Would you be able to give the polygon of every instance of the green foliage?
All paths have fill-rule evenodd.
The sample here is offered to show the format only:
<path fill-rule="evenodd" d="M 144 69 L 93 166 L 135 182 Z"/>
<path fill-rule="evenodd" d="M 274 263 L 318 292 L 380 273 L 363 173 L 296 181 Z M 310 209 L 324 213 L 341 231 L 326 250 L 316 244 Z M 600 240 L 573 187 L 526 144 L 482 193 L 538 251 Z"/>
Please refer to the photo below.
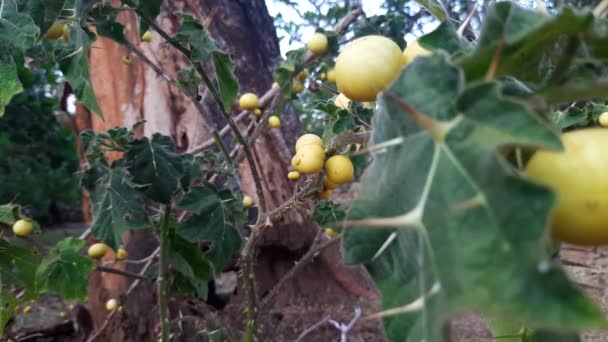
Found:
<path fill-rule="evenodd" d="M 59 242 L 46 256 L 42 261 L 36 271 L 37 288 L 42 291 L 50 290 L 55 292 L 67 299 L 86 301 L 88 295 L 88 274 L 96 268 L 91 260 L 81 254 L 80 251 L 85 245 L 85 241 L 70 237 Z"/>
<path fill-rule="evenodd" d="M 29 248 L 18 247 L 4 239 L 0 239 L 0 276 L 1 280 L 0 285 L 5 286 L 9 284 L 14 285 L 22 286 L 27 290 L 25 294 L 26 298 L 32 298 L 38 292 L 36 289 L 36 270 L 41 261 L 40 255 Z"/>

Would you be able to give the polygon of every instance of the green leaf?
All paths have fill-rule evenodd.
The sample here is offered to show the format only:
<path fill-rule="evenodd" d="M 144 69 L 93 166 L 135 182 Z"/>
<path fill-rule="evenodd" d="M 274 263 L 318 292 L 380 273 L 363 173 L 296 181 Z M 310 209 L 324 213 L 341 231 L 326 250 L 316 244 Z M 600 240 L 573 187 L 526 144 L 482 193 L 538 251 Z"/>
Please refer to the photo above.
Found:
<path fill-rule="evenodd" d="M 41 289 L 53 291 L 61 295 L 66 299 L 85 301 L 87 299 L 88 279 L 89 273 L 95 269 L 94 263 L 88 258 L 82 255 L 80 251 L 85 245 L 85 241 L 73 237 L 69 237 L 59 242 L 42 261 L 36 272 L 37 276 L 38 286 Z"/>
<path fill-rule="evenodd" d="M 92 214 L 93 218 L 92 227 L 92 231 L 95 237 L 101 240 L 116 250 L 119 246 L 123 245 L 123 241 L 122 237 L 123 233 L 131 229 L 141 229 L 149 227 L 145 210 L 145 203 L 131 177 L 122 166 L 108 169 L 99 179 L 94 190 L 91 194 Z"/>
<path fill-rule="evenodd" d="M 323 227 L 328 225 L 333 224 L 340 222 L 345 218 L 346 214 L 343 207 L 338 204 L 331 201 L 320 201 L 315 205 L 312 217 L 319 225 Z"/>
<path fill-rule="evenodd" d="M 170 238 L 169 260 L 174 269 L 188 279 L 190 284 L 201 298 L 206 299 L 208 289 L 207 287 L 208 281 L 212 276 L 212 267 L 210 263 L 205 257 L 203 253 L 195 243 L 194 244 L 186 240 L 177 234 L 172 234 Z"/>
<path fill-rule="evenodd" d="M 163 0 L 138 0 L 138 8 L 150 18 L 154 20 L 160 13 Z M 148 30 L 149 30 L 149 26 L 145 20 L 139 18 L 139 27 L 142 34 Z"/>
<path fill-rule="evenodd" d="M 430 50 L 443 50 L 447 52 L 451 55 L 462 54 L 471 51 L 472 47 L 470 43 L 459 35 L 453 25 L 450 21 L 443 21 L 435 30 L 419 39 L 421 46 Z"/>
<path fill-rule="evenodd" d="M 521 320 L 532 328 L 550 327 L 570 330 L 603 326 L 602 313 L 568 278 L 562 268 L 545 255 L 543 249 L 549 214 L 555 199 L 549 190 L 527 181 L 503 159 L 497 149 L 504 146 L 540 147 L 558 149 L 562 146 L 556 134 L 526 104 L 501 96 L 497 82 L 481 83 L 465 88 L 463 72 L 448 62 L 443 54 L 420 57 L 407 67 L 379 101 L 379 110 L 374 116 L 371 146 L 390 141 L 397 144 L 376 155 L 362 181 L 362 188 L 348 216 L 355 227 L 345 230 L 343 237 L 345 260 L 350 263 L 364 263 L 382 295 L 383 310 L 411 305 L 409 313 L 385 318 L 384 325 L 387 335 L 393 341 L 413 340 L 442 341 L 441 332 L 446 319 L 459 312 L 474 311 L 498 318 Z"/>
<path fill-rule="evenodd" d="M 424 7 L 434 16 L 439 20 L 442 21 L 446 20 L 448 18 L 448 14 L 447 13 L 441 2 L 437 0 L 415 0 L 417 3 Z"/>
<path fill-rule="evenodd" d="M 13 47 L 21 50 L 25 50 L 33 46 L 39 33 L 39 29 L 29 15 L 18 12 L 18 2 L 14 0 L 5 0 L 1 2 L 2 10 L 0 14 L 0 46 L 5 47 Z"/>
<path fill-rule="evenodd" d="M 72 88 L 78 100 L 83 103 L 86 107 L 100 116 L 103 117 L 103 115 L 97 102 L 97 101 L 90 78 L 88 60 L 85 52 L 79 52 L 69 57 L 59 61 L 59 67 L 68 82 Z"/>
<path fill-rule="evenodd" d="M 218 51 L 213 51 L 212 57 L 222 99 L 226 110 L 229 111 L 237 96 L 238 90 L 238 83 L 234 74 L 234 70 L 235 66 L 234 63 L 228 54 Z"/>
<path fill-rule="evenodd" d="M 40 29 L 41 35 L 46 33 L 52 25 L 59 17 L 65 5 L 66 0 L 27 0 L 23 11 L 31 15 L 35 23 Z"/>
<path fill-rule="evenodd" d="M 20 219 L 20 206 L 16 204 L 8 204 L 4 205 L 0 205 L 0 224 L 3 224 L 11 228 L 16 221 Z"/>
<path fill-rule="evenodd" d="M 178 209 L 186 210 L 197 214 L 213 212 L 218 208 L 222 207 L 222 203 L 217 190 L 214 184 L 207 182 L 199 186 L 194 186 L 190 188 L 190 191 L 185 194 L 177 206 Z"/>
<path fill-rule="evenodd" d="M 192 62 L 197 63 L 205 61 L 209 58 L 212 52 L 217 51 L 217 44 L 195 17 L 187 14 L 181 14 L 176 14 L 182 19 L 182 23 L 177 32 L 175 38 L 180 42 L 185 43 L 190 45 Z"/>
<path fill-rule="evenodd" d="M 120 23 L 116 21 L 112 20 L 98 20 L 95 25 L 96 31 L 99 35 L 109 38 L 115 41 L 120 44 L 126 44 L 127 40 L 124 33 L 124 26 Z"/>
<path fill-rule="evenodd" d="M 169 203 L 173 195 L 177 190 L 180 185 L 179 181 L 183 173 L 183 165 L 180 155 L 176 153 L 174 144 L 170 137 L 155 133 L 150 140 L 146 137 L 135 140 L 129 144 L 129 150 L 125 153 L 124 157 L 127 161 L 129 171 L 133 176 L 134 181 L 143 186 L 145 195 L 155 201 L 162 203 Z"/>
<path fill-rule="evenodd" d="M 16 95 L 22 92 L 23 88 L 18 76 L 15 63 L 12 57 L 4 50 L 0 48 L 0 118 L 4 115 L 5 106 L 10 102 L 14 95 Z"/>
<path fill-rule="evenodd" d="M 1 286 L 3 283 L 2 275 L 0 273 L 0 336 L 4 336 L 4 329 L 6 325 L 12 316 L 18 304 L 17 298 L 7 289 L 3 286 Z"/>
<path fill-rule="evenodd" d="M 0 239 L 0 276 L 2 283 L 24 286 L 26 298 L 30 298 L 36 294 L 36 269 L 40 263 L 41 259 L 40 255 L 31 249 L 19 247 L 9 243 L 6 239 Z"/>

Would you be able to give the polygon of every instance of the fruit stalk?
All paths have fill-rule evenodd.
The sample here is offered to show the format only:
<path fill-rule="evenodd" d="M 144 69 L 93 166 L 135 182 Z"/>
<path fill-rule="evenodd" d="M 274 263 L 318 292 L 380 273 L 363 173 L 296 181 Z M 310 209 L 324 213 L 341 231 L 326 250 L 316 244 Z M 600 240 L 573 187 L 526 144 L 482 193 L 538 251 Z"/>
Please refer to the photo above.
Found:
<path fill-rule="evenodd" d="M 165 206 L 160 226 L 160 240 L 159 263 L 158 291 L 159 297 L 160 320 L 161 330 L 161 342 L 169 342 L 170 327 L 168 305 L 168 282 L 167 280 L 168 272 L 169 225 L 171 212 L 171 205 L 169 204 Z"/>

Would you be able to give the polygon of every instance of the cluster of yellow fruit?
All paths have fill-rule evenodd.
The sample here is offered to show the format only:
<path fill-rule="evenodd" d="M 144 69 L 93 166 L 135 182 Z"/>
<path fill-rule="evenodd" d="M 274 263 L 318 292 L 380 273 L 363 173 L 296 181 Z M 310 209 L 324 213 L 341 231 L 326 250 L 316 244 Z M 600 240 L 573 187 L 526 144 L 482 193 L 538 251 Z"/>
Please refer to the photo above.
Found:
<path fill-rule="evenodd" d="M 259 106 L 259 100 L 256 94 L 252 93 L 244 93 L 239 99 L 239 107 L 243 110 L 247 110 L 252 112 L 255 116 L 259 117 L 263 114 Z M 279 117 L 273 115 L 268 118 L 268 122 L 270 127 L 275 128 L 279 128 L 281 123 Z"/>
<path fill-rule="evenodd" d="M 100 259 L 104 257 L 110 248 L 104 243 L 95 243 L 89 247 L 88 252 L 89 257 L 93 259 Z M 121 246 L 116 252 L 115 259 L 117 261 L 122 261 L 128 259 L 128 254 L 126 250 Z"/>
<path fill-rule="evenodd" d="M 64 23 L 58 22 L 56 22 L 52 24 L 52 25 L 49 29 L 45 34 L 44 37 L 51 41 L 55 41 L 59 39 L 59 38 L 63 38 L 64 42 L 69 42 L 70 38 L 70 30 L 69 26 Z"/>
<path fill-rule="evenodd" d="M 295 171 L 289 172 L 288 179 L 293 180 L 298 180 L 301 174 L 314 174 L 324 169 L 325 173 L 324 182 L 324 191 L 319 194 L 320 198 L 329 198 L 332 190 L 343 184 L 350 182 L 354 175 L 354 168 L 352 163 L 348 157 L 343 155 L 335 155 L 326 160 L 325 152 L 323 149 L 323 142 L 321 138 L 314 134 L 305 134 L 298 139 L 295 146 L 296 153 L 291 160 L 291 164 Z"/>

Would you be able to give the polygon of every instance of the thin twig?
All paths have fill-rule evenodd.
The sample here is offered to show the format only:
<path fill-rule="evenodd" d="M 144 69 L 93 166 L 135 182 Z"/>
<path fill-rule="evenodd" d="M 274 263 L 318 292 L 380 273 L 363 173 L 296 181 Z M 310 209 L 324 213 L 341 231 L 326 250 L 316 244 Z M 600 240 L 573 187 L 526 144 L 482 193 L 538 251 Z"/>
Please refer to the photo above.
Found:
<path fill-rule="evenodd" d="M 121 270 L 109 267 L 102 266 L 97 264 L 96 269 L 98 271 L 107 273 L 111 273 L 124 276 L 126 277 L 150 281 L 150 279 L 144 276 L 139 274 Z"/>
<path fill-rule="evenodd" d="M 301 342 L 305 336 L 306 336 L 310 333 L 315 330 L 322 325 L 329 321 L 330 317 L 328 315 L 321 320 L 316 323 L 302 332 L 294 342 Z"/>

